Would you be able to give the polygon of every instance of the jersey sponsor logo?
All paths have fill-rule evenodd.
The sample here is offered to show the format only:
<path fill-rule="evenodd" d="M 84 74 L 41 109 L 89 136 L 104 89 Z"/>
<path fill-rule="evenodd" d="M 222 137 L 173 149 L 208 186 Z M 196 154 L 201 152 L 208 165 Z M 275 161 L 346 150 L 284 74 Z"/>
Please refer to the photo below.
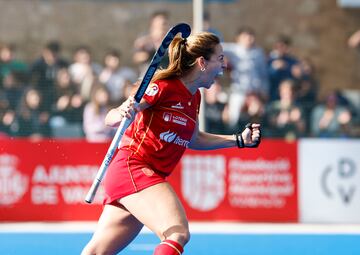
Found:
<path fill-rule="evenodd" d="M 189 144 L 189 141 L 181 138 L 178 136 L 177 136 L 174 142 L 174 144 L 178 144 L 176 145 L 182 146 L 187 148 Z"/>
<path fill-rule="evenodd" d="M 24 195 L 28 191 L 29 182 L 28 177 L 24 175 L 16 169 L 18 163 L 18 159 L 15 155 L 3 154 L 0 157 L 0 205 L 9 205 L 17 203 Z"/>
<path fill-rule="evenodd" d="M 159 88 L 157 84 L 151 84 L 147 89 L 145 92 L 146 95 L 150 96 L 154 96 L 158 93 L 159 89 Z"/>
<path fill-rule="evenodd" d="M 190 142 L 187 140 L 183 139 L 175 133 L 169 130 L 160 134 L 160 139 L 168 143 L 173 143 L 180 146 L 185 147 L 187 148 Z"/>
<path fill-rule="evenodd" d="M 184 109 L 184 107 L 181 103 L 180 101 L 179 103 L 178 103 L 175 105 L 171 106 L 171 108 L 178 109 Z"/>
<path fill-rule="evenodd" d="M 188 125 L 187 124 L 188 119 L 180 116 L 173 116 L 172 121 L 174 123 L 179 124 L 184 126 Z"/>
<path fill-rule="evenodd" d="M 201 211 L 209 211 L 217 208 L 221 204 L 225 197 L 226 187 L 226 158 L 222 155 L 186 155 L 182 158 L 181 163 L 182 187 L 181 187 L 184 198 L 191 208 Z"/>
<path fill-rule="evenodd" d="M 168 112 L 164 112 L 163 115 L 163 117 L 164 121 L 169 122 L 175 123 L 183 126 L 186 126 L 187 124 L 188 119 L 184 117 L 173 115 L 173 114 Z"/>
<path fill-rule="evenodd" d="M 170 130 L 167 131 L 160 134 L 160 139 L 166 141 L 164 142 L 172 143 L 175 139 L 177 136 L 177 134 L 172 132 L 170 132 Z"/>

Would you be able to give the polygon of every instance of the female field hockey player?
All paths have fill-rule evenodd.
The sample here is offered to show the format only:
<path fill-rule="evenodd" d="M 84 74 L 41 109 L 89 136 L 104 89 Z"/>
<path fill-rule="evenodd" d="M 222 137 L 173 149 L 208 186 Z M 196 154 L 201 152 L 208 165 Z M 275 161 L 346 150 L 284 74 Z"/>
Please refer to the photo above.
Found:
<path fill-rule="evenodd" d="M 98 222 L 97 228 L 91 240 L 83 250 L 82 255 L 116 254 L 127 246 L 138 234 L 144 224 L 160 238 L 161 242 L 155 249 L 153 255 L 178 255 L 183 252 L 183 248 L 190 238 L 188 222 L 184 209 L 174 191 L 166 179 L 179 161 L 186 148 L 201 150 L 208 150 L 233 147 L 256 147 L 260 142 L 260 124 L 248 124 L 243 132 L 233 135 L 217 135 L 199 131 L 198 126 L 198 115 L 200 103 L 200 87 L 208 88 L 213 84 L 215 77 L 222 73 L 225 67 L 223 51 L 218 37 L 211 33 L 203 32 L 184 39 L 178 37 L 174 38 L 169 48 L 169 59 L 170 63 L 168 67 L 155 73 L 151 83 L 139 105 L 135 106 L 133 97 L 129 97 L 121 106 L 110 110 L 105 119 L 107 125 L 117 127 L 124 117 L 135 119 L 124 135 L 118 152 L 109 166 L 104 181 L 105 196 L 103 212 Z"/>

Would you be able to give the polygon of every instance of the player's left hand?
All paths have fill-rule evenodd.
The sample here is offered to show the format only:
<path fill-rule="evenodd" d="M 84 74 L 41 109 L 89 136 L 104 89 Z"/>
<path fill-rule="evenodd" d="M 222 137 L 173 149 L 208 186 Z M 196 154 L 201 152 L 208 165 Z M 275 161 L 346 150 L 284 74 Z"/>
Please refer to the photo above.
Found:
<path fill-rule="evenodd" d="M 255 148 L 259 146 L 261 139 L 261 132 L 260 128 L 261 126 L 260 124 L 252 123 L 248 123 L 245 127 L 245 128 L 241 135 L 243 139 L 244 143 L 244 147 L 253 148 Z"/>

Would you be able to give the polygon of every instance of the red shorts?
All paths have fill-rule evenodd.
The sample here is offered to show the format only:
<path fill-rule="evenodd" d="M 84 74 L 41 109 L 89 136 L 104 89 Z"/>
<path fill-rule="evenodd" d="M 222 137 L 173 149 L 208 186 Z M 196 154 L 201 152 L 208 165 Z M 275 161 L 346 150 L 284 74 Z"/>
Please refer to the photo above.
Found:
<path fill-rule="evenodd" d="M 104 204 L 114 204 L 113 202 L 126 196 L 132 194 L 159 183 L 166 182 L 165 175 L 154 170 L 145 163 L 136 159 L 129 159 L 130 152 L 121 150 L 115 157 L 109 166 L 106 173 L 103 183 L 105 193 Z"/>

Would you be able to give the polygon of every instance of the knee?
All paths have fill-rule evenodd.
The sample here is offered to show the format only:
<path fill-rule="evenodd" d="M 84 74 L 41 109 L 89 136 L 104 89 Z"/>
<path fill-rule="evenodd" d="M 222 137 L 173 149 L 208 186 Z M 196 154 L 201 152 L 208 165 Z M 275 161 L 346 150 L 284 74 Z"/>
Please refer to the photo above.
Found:
<path fill-rule="evenodd" d="M 164 232 L 161 239 L 163 240 L 166 239 L 170 239 L 177 242 L 183 246 L 184 246 L 189 242 L 190 238 L 190 233 L 188 227 L 179 227 L 175 228 L 171 228 Z"/>
<path fill-rule="evenodd" d="M 184 247 L 189 241 L 191 236 L 189 231 L 188 228 L 185 232 L 181 233 L 180 232 L 178 236 L 178 240 Z"/>

